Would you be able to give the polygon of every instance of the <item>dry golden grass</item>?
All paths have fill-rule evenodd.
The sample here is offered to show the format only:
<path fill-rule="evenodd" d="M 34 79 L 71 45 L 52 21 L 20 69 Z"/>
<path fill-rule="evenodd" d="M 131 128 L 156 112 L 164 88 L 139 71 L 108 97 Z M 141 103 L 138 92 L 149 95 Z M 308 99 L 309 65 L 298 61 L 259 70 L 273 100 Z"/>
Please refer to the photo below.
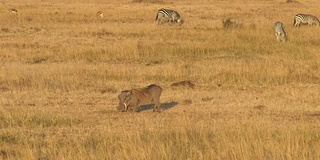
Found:
<path fill-rule="evenodd" d="M 256 0 L 234 1 L 184 1 L 180 0 L 172 2 L 159 0 L 83 1 L 70 0 L 66 1 L 33 0 L 28 2 L 18 1 L 0 3 L 0 98 L 0 159 L 218 159 L 320 159 L 320 84 L 319 28 L 315 27 L 292 28 L 293 16 L 298 13 L 311 13 L 320 18 L 319 3 L 315 0 L 305 2 L 278 0 L 260 1 Z M 141 113 L 119 113 L 115 110 L 118 103 L 117 96 L 121 90 L 145 86 L 155 82 L 164 88 L 161 100 L 164 111 L 160 113 L 154 113 L 146 106 Z M 169 8 L 178 10 L 185 22 L 182 26 L 165 24 L 159 26 L 154 19 L 159 8 Z M 284 23 L 289 36 L 289 43 L 278 43 L 271 27 L 277 20 Z M 171 88 L 170 84 L 184 80 L 192 80 L 196 85 L 195 89 L 179 88 Z M 238 25 L 234 28 L 224 29 L 222 21 L 229 18 Z M 19 15 L 9 13 L 10 8 L 17 8 Z M 104 14 L 104 18 L 99 18 L 95 15 L 100 9 Z"/>

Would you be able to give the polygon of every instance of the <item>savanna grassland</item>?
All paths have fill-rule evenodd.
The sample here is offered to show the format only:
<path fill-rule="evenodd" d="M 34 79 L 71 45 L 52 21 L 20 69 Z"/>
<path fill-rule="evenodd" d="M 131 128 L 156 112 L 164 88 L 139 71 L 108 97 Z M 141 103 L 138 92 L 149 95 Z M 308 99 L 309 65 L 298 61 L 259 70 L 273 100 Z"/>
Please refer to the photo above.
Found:
<path fill-rule="evenodd" d="M 36 0 L 3 0 L 0 7 L 0 159 L 145 159 L 149 160 L 164 159 L 246 159 L 320 159 L 320 28 L 304 26 L 300 28 L 293 28 L 293 16 L 298 13 L 310 13 L 320 18 L 319 0 L 312 0 L 287 3 L 283 0 L 207 0 L 193 1 L 179 0 L 175 1 L 131 0 L 70 0 L 66 1 Z M 163 112 L 154 114 L 148 107 L 138 113 L 117 112 L 118 95 L 122 90 L 146 86 L 153 83 L 160 85 L 164 90 L 161 97 Z M 156 13 L 159 8 L 168 8 L 178 10 L 185 22 L 183 25 L 171 24 L 158 25 L 155 19 Z M 277 21 L 283 21 L 289 37 L 288 43 L 278 43 L 272 29 L 273 24 Z M 184 80 L 192 80 L 196 85 L 196 89 L 180 88 L 171 88 L 170 84 Z M 235 24 L 230 27 L 224 26 L 222 21 L 229 18 Z M 95 15 L 99 10 L 103 12 L 105 18 L 100 18 Z M 12 8 L 17 8 L 19 15 L 8 12 Z"/>

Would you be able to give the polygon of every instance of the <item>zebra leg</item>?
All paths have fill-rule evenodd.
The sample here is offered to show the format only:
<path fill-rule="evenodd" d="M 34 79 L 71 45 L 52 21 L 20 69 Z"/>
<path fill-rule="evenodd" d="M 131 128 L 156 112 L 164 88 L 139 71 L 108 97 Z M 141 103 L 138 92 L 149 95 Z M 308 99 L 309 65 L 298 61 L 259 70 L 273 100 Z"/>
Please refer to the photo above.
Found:
<path fill-rule="evenodd" d="M 176 21 L 174 17 L 172 19 L 172 23 L 176 23 Z"/>
<path fill-rule="evenodd" d="M 276 37 L 276 40 L 279 41 L 280 41 L 279 34 L 277 33 L 275 33 Z"/>
<path fill-rule="evenodd" d="M 314 23 L 314 22 L 311 18 L 308 22 L 309 27 L 311 27 Z"/>
<path fill-rule="evenodd" d="M 161 26 L 164 22 L 165 24 L 166 19 L 162 18 L 160 21 Z"/>
<path fill-rule="evenodd" d="M 161 25 L 162 23 L 163 18 L 161 17 L 160 17 L 156 20 L 158 20 L 158 25 Z"/>

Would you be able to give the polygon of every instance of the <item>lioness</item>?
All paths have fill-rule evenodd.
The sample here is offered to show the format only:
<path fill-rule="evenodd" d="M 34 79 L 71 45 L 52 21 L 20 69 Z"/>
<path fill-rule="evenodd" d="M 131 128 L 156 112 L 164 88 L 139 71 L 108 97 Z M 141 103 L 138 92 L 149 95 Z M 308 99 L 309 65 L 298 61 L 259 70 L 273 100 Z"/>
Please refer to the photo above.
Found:
<path fill-rule="evenodd" d="M 155 105 L 153 109 L 154 113 L 156 111 L 160 112 L 160 98 L 162 90 L 160 86 L 153 84 L 150 85 L 144 88 L 142 88 L 127 90 L 122 91 L 118 96 L 119 100 L 119 105 L 117 109 L 119 111 L 125 112 L 128 111 L 134 112 L 133 111 L 139 112 L 140 106 L 152 103 Z"/>

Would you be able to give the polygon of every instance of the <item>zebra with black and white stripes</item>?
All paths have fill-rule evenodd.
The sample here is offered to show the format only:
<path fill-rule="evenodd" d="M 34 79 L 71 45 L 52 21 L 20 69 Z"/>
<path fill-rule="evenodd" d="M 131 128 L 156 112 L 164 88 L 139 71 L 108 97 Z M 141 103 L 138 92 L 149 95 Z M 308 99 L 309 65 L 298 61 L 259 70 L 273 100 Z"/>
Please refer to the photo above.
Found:
<path fill-rule="evenodd" d="M 303 24 L 307 24 L 308 26 L 315 25 L 319 26 L 320 22 L 317 17 L 314 16 L 309 14 L 297 14 L 296 16 L 295 14 L 294 23 L 293 25 L 296 27 L 300 27 Z"/>
<path fill-rule="evenodd" d="M 275 32 L 277 39 L 277 41 L 282 42 L 286 42 L 288 39 L 287 34 L 285 30 L 284 25 L 282 22 L 276 22 L 273 26 L 273 28 Z"/>
<path fill-rule="evenodd" d="M 158 10 L 157 15 L 155 20 L 158 20 L 158 24 L 162 24 L 163 22 L 163 21 L 171 23 L 180 23 L 178 24 L 182 25 L 183 21 L 181 18 L 180 14 L 176 11 L 168 9 L 165 9 L 163 8 Z"/>

